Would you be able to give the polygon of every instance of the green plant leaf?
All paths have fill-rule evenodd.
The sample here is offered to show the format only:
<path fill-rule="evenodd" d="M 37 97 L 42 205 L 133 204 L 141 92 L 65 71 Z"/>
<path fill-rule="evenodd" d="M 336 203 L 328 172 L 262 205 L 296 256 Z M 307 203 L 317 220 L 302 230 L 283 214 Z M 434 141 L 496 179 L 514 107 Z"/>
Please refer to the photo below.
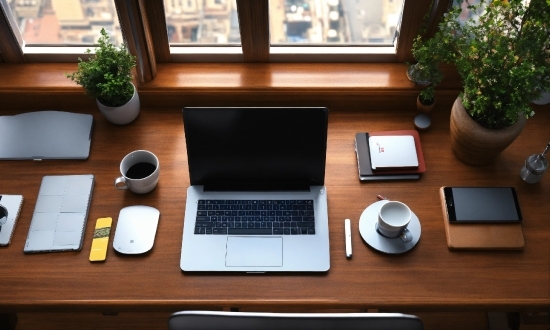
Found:
<path fill-rule="evenodd" d="M 130 54 L 127 44 L 122 44 L 118 49 L 110 42 L 110 38 L 104 29 L 101 29 L 101 36 L 98 40 L 98 45 L 95 51 L 95 55 L 91 55 L 88 61 L 83 61 L 80 57 L 77 72 L 65 75 L 79 85 L 83 86 L 87 95 L 96 99 L 104 105 L 114 107 L 123 105 L 129 101 L 133 95 L 134 88 L 131 82 L 131 70 L 136 66 L 136 60 L 134 56 Z M 90 48 L 86 52 L 91 53 Z"/>

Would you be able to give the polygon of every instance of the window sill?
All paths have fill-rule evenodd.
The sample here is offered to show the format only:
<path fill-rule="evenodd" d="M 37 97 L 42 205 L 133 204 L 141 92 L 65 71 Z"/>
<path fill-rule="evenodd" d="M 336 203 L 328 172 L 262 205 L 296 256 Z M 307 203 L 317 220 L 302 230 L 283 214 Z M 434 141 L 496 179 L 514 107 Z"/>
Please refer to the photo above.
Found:
<path fill-rule="evenodd" d="M 405 73 L 407 66 L 401 63 L 187 63 L 158 63 L 156 79 L 138 86 L 142 107 L 224 106 L 267 106 L 271 105 L 286 106 L 297 106 L 316 105 L 346 107 L 364 107 L 367 103 L 379 106 L 383 102 L 389 102 L 392 106 L 400 102 L 413 103 L 421 89 L 408 80 Z M 4 107 L 31 110 L 40 105 L 40 109 L 50 109 L 69 110 L 75 106 L 93 106 L 95 102 L 85 96 L 81 87 L 64 76 L 76 70 L 77 63 L 28 63 L 26 64 L 0 64 L 0 104 Z M 460 79 L 452 67 L 443 67 L 445 79 L 438 88 L 437 93 L 457 94 L 460 90 Z"/>

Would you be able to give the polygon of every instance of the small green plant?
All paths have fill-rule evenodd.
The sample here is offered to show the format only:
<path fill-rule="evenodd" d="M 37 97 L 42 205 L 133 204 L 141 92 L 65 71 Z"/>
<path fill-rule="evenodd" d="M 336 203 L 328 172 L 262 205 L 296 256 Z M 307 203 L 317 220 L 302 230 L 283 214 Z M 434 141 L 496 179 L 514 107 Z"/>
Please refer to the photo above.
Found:
<path fill-rule="evenodd" d="M 418 35 L 413 42 L 412 54 L 418 62 L 410 67 L 409 72 L 413 80 L 429 82 L 432 85 L 436 85 L 440 83 L 443 77 L 442 73 L 439 69 L 439 64 L 444 57 L 445 59 L 446 51 L 445 46 L 440 44 L 438 38 L 433 38 L 425 40 L 422 36 Z"/>
<path fill-rule="evenodd" d="M 111 40 L 104 29 L 102 29 L 95 55 L 91 55 L 88 61 L 83 61 L 80 57 L 77 71 L 71 74 L 66 74 L 66 76 L 79 85 L 83 86 L 87 95 L 98 100 L 102 104 L 107 106 L 116 107 L 126 104 L 132 97 L 135 89 L 131 83 L 131 70 L 136 64 L 135 57 L 129 53 L 126 43 L 117 48 L 109 41 Z M 90 54 L 92 50 L 88 49 L 86 53 Z"/>
<path fill-rule="evenodd" d="M 437 44 L 438 40 L 434 39 L 425 39 L 424 36 L 428 26 L 430 13 L 432 10 L 433 2 L 432 2 L 424 18 L 419 34 L 414 41 L 412 51 L 417 63 L 409 65 L 408 74 L 409 78 L 418 85 L 428 86 L 419 93 L 419 101 L 425 105 L 432 105 L 435 101 L 434 86 L 438 85 L 441 81 L 443 76 L 439 69 L 439 61 L 440 57 L 438 52 L 445 51 Z"/>
<path fill-rule="evenodd" d="M 429 86 L 421 91 L 419 95 L 419 99 L 422 104 L 426 105 L 430 105 L 434 103 L 435 101 L 435 95 L 433 86 L 429 85 L 431 86 Z"/>
<path fill-rule="evenodd" d="M 420 36 L 416 38 L 413 47 L 413 54 L 424 74 L 432 78 L 432 89 L 441 81 L 432 71 L 440 63 L 451 63 L 455 65 L 463 84 L 463 91 L 460 96 L 467 111 L 474 120 L 484 127 L 497 129 L 507 127 L 513 124 L 521 113 L 531 118 L 534 114 L 529 105 L 530 101 L 537 98 L 541 90 L 550 90 L 550 22 L 550 0 L 533 0 L 526 2 L 519 0 L 480 0 L 479 4 L 466 6 L 474 15 L 463 23 L 458 19 L 461 12 L 460 0 L 444 16 L 432 38 L 425 40 Z"/>

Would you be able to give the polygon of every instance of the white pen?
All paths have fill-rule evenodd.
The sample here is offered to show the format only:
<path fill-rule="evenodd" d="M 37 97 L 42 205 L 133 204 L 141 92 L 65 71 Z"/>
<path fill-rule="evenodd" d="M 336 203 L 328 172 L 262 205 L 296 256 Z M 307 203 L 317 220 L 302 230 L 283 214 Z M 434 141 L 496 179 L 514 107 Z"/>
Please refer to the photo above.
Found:
<path fill-rule="evenodd" d="M 345 239 L 346 253 L 346 257 L 349 258 L 352 256 L 352 252 L 351 235 L 351 228 L 350 219 L 345 219 Z"/>

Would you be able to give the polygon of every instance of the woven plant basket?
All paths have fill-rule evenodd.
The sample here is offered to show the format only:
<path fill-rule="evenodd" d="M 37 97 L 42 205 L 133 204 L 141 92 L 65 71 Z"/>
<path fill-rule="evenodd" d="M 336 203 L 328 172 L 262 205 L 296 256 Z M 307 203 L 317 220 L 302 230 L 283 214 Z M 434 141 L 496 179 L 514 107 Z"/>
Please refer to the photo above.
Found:
<path fill-rule="evenodd" d="M 480 125 L 472 119 L 466 111 L 463 105 L 460 96 L 454 102 L 451 113 L 450 126 L 451 144 L 454 154 L 462 161 L 466 164 L 480 166 L 489 164 L 495 161 L 499 154 L 507 148 L 519 135 L 525 126 L 526 120 L 525 116 L 520 116 L 516 123 L 509 127 L 502 129 L 489 129 Z"/>

